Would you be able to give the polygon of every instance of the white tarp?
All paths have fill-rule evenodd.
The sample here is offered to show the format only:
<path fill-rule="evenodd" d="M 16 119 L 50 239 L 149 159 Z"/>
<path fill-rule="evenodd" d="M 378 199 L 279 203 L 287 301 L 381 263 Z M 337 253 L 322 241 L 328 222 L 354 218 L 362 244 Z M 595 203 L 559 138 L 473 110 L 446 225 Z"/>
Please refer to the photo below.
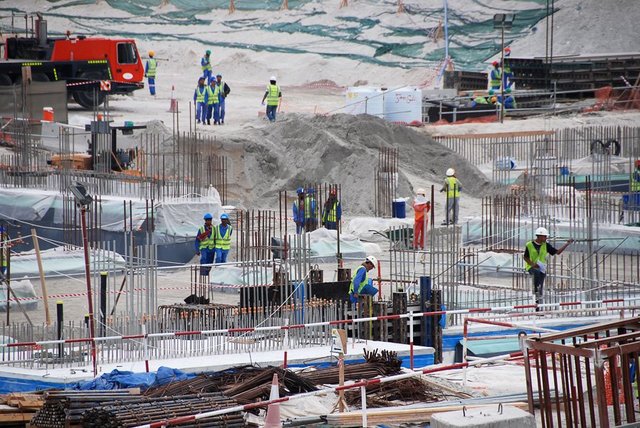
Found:
<path fill-rule="evenodd" d="M 407 218 L 404 219 L 392 218 L 358 217 L 357 217 L 350 220 L 345 227 L 346 232 L 355 236 L 361 240 L 372 242 L 384 242 L 389 240 L 387 233 L 392 229 L 397 229 L 409 227 L 413 228 L 413 218 Z"/>
<path fill-rule="evenodd" d="M 321 263 L 336 261 L 337 245 L 337 232 L 334 230 L 329 230 L 325 228 L 321 228 L 309 233 L 311 244 L 311 258 L 314 263 Z M 347 258 L 365 258 L 365 250 L 359 239 L 354 235 L 347 233 L 340 233 L 340 251 L 343 256 Z"/>
<path fill-rule="evenodd" d="M 84 252 L 82 248 L 74 249 L 70 250 L 63 247 L 58 247 L 41 251 L 42 264 L 45 275 L 67 274 L 72 273 L 83 272 L 85 267 L 84 260 Z M 11 276 L 15 278 L 23 276 L 37 276 L 39 272 L 35 253 L 32 249 L 31 251 L 12 254 L 11 259 Z M 90 250 L 90 256 L 91 262 L 101 264 L 108 260 L 112 260 L 116 267 L 124 267 L 125 263 L 124 258 L 115 252 L 107 251 L 98 251 Z"/>
<path fill-rule="evenodd" d="M 19 299 L 24 299 L 26 300 L 19 300 L 23 308 L 30 310 L 36 309 L 38 305 L 38 299 L 31 299 L 36 297 L 36 293 L 33 284 L 29 279 L 26 278 L 21 280 L 11 280 L 11 288 L 13 295 L 9 295 L 10 299 L 14 299 L 14 294 Z M 7 290 L 6 283 L 3 282 L 0 286 L 0 311 L 6 311 Z M 10 300 L 10 309 L 17 307 L 18 303 L 14 300 Z"/>

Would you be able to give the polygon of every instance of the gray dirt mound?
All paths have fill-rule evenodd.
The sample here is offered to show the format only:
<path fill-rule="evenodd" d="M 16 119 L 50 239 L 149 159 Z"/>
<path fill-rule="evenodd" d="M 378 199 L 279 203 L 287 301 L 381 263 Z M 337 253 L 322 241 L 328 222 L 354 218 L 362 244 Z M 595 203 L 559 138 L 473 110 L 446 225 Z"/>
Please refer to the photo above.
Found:
<path fill-rule="evenodd" d="M 444 171 L 450 167 L 454 167 L 466 193 L 479 197 L 493 190 L 489 182 L 478 169 L 453 152 L 437 144 L 427 135 L 410 128 L 393 124 L 372 116 L 331 115 L 327 117 L 315 116 L 290 115 L 277 123 L 257 128 L 248 128 L 230 138 L 218 137 L 218 141 L 230 155 L 242 148 L 241 160 L 242 170 L 230 171 L 230 188 L 242 188 L 238 194 L 230 195 L 239 205 L 264 208 L 277 206 L 277 197 L 280 190 L 292 191 L 306 183 L 341 183 L 343 205 L 350 214 L 372 215 L 374 211 L 375 172 L 381 147 L 397 148 L 399 152 L 399 179 L 398 196 L 409 196 L 413 192 L 404 172 L 438 182 L 444 178 Z"/>

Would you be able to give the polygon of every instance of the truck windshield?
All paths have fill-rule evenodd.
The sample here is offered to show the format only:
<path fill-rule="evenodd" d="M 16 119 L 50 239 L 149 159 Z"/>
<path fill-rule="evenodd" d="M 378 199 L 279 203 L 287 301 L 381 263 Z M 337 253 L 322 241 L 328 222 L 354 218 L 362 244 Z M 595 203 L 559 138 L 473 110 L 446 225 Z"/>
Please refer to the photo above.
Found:
<path fill-rule="evenodd" d="M 123 64 L 134 64 L 138 62 L 137 52 L 134 43 L 118 43 L 118 63 Z"/>

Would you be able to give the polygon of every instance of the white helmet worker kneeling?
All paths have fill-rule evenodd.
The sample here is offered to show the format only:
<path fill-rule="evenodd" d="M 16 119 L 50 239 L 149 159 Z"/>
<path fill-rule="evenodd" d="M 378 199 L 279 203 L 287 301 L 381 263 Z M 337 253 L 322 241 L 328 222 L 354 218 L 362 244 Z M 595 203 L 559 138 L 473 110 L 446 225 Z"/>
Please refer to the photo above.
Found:
<path fill-rule="evenodd" d="M 373 286 L 372 279 L 367 278 L 367 272 L 371 270 L 377 266 L 377 259 L 373 256 L 368 256 L 365 260 L 356 270 L 352 278 L 349 290 L 349 295 L 351 303 L 356 303 L 360 295 L 374 296 L 378 293 L 378 289 Z"/>

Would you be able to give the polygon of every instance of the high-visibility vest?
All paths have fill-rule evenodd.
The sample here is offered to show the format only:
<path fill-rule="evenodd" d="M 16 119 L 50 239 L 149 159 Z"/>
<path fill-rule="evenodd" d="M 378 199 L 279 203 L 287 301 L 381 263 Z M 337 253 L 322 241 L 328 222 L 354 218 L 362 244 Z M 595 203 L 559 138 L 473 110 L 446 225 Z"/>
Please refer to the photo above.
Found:
<path fill-rule="evenodd" d="M 315 199 L 310 197 L 311 196 L 305 196 L 305 208 L 304 212 L 305 216 L 305 219 L 315 218 L 316 216 L 316 209 L 315 211 L 313 204 L 314 206 Z"/>
<path fill-rule="evenodd" d="M 147 70 L 147 77 L 154 77 L 156 76 L 157 62 L 154 58 L 152 58 L 148 60 L 147 65 L 148 65 Z"/>
<path fill-rule="evenodd" d="M 209 92 L 208 103 L 210 105 L 219 103 L 218 95 L 219 93 L 219 89 L 215 84 L 214 87 L 208 86 L 207 88 Z"/>
<path fill-rule="evenodd" d="M 540 262 L 546 265 L 547 249 L 546 242 L 541 244 L 539 252 L 536 249 L 532 241 L 528 241 L 526 244 L 526 247 L 528 250 L 529 259 L 534 263 Z M 525 260 L 525 268 L 527 272 L 531 269 L 531 265 L 529 265 Z"/>
<path fill-rule="evenodd" d="M 332 205 L 330 209 L 324 213 L 324 216 L 323 221 L 328 222 L 336 223 L 337 221 L 337 210 L 339 202 L 336 199 Z"/>
<path fill-rule="evenodd" d="M 224 94 L 225 82 L 221 80 L 220 82 L 216 83 L 217 89 L 218 87 L 218 92 L 220 96 L 220 98 L 224 99 L 225 98 Z"/>
<path fill-rule="evenodd" d="M 501 85 L 501 79 L 502 75 L 501 70 L 493 68 L 495 69 L 491 70 L 490 77 L 490 86 L 494 88 L 496 87 L 500 87 Z"/>
<path fill-rule="evenodd" d="M 215 241 L 214 230 L 212 230 L 208 237 L 203 240 L 200 241 L 199 249 L 205 249 L 213 249 Z M 206 230 L 204 226 L 201 226 L 198 235 L 204 234 L 205 230 Z"/>
<path fill-rule="evenodd" d="M 205 99 L 205 94 L 208 90 L 208 88 L 203 86 L 202 88 L 198 87 L 196 89 L 197 96 L 196 97 L 196 102 L 200 103 L 204 103 Z"/>
<path fill-rule="evenodd" d="M 229 250 L 231 246 L 231 235 L 232 227 L 229 225 L 227 225 L 225 234 L 221 236 L 220 225 L 216 225 L 216 236 L 215 247 L 216 249 Z"/>
<path fill-rule="evenodd" d="M 203 73 L 206 71 L 212 71 L 212 66 L 210 62 L 210 60 L 205 57 L 203 57 L 201 61 L 201 64 Z"/>
<path fill-rule="evenodd" d="M 274 84 L 270 84 L 267 88 L 267 105 L 272 106 L 277 106 L 279 101 L 279 99 L 280 89 L 278 85 Z"/>
<path fill-rule="evenodd" d="M 447 198 L 456 198 L 460 196 L 460 192 L 458 180 L 454 177 L 447 177 L 446 176 L 445 181 L 447 192 Z"/>
<path fill-rule="evenodd" d="M 366 267 L 362 265 L 356 269 L 356 271 L 352 277 L 349 290 L 349 294 L 353 294 L 355 289 L 357 289 L 357 293 L 359 294 L 368 282 L 368 279 L 366 273 Z M 359 271 L 360 271 L 364 268 L 365 272 L 364 278 L 362 282 L 358 284 L 354 284 L 354 282 Z"/>
<path fill-rule="evenodd" d="M 488 102 L 486 98 L 482 96 L 479 96 L 474 99 L 474 100 L 476 103 L 477 104 L 488 104 Z"/>
<path fill-rule="evenodd" d="M 636 170 L 632 175 L 630 183 L 630 190 L 633 192 L 640 192 L 640 171 Z"/>

